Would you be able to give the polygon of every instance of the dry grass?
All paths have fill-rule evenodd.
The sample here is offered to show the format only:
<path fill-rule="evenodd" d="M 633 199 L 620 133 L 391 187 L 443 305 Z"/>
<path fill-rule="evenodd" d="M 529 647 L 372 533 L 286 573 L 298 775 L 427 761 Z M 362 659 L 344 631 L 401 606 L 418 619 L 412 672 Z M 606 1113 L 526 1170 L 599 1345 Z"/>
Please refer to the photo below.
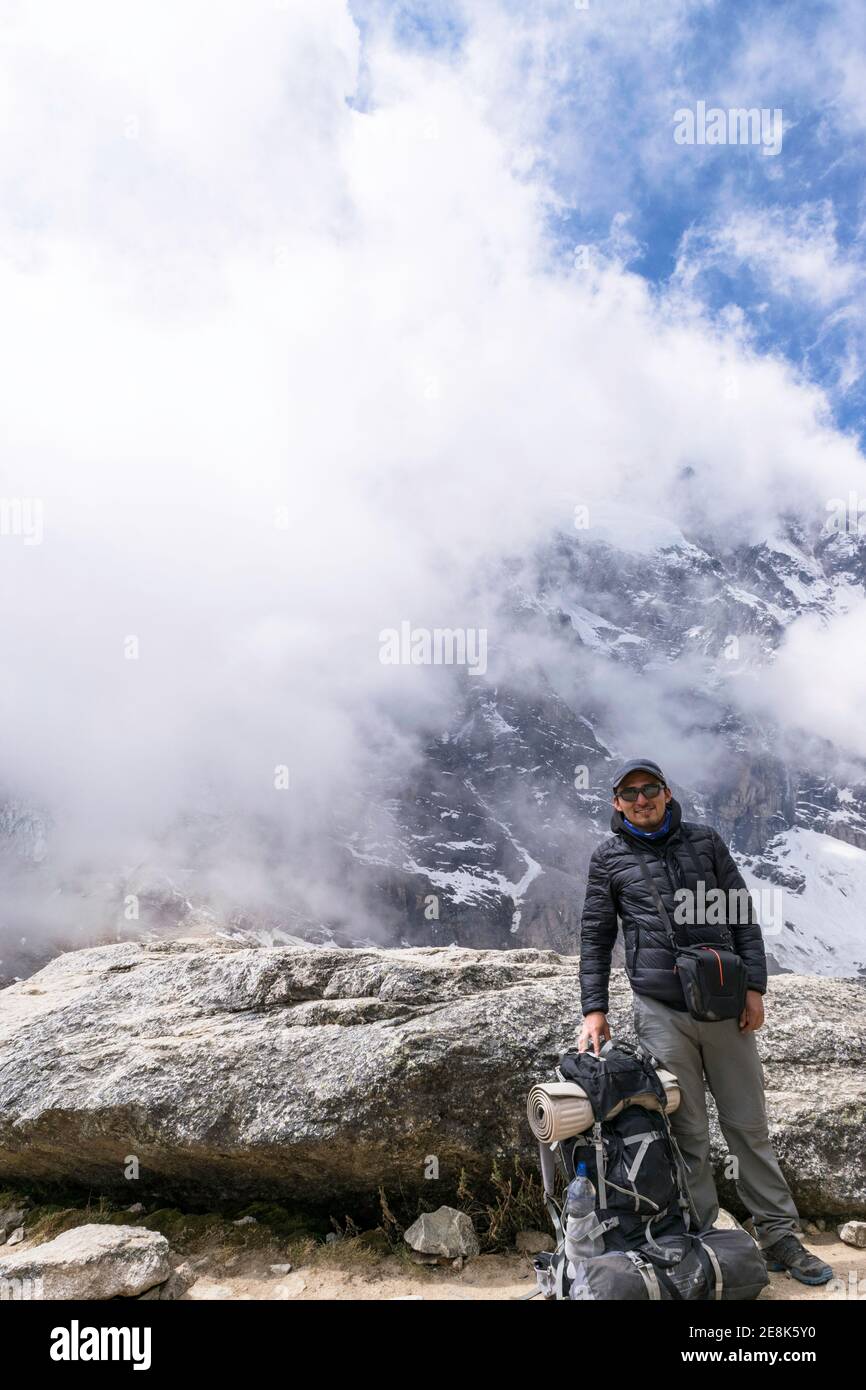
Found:
<path fill-rule="evenodd" d="M 77 1226 L 91 1223 L 128 1224 L 158 1231 L 167 1237 L 173 1251 L 187 1258 L 207 1256 L 218 1261 L 255 1259 L 292 1263 L 295 1267 L 315 1265 L 371 1269 L 385 1257 L 396 1258 L 417 1274 L 425 1268 L 414 1263 L 402 1232 L 423 1212 L 436 1209 L 442 1202 L 399 1201 L 396 1216 L 385 1190 L 380 1187 L 378 1222 L 362 1228 L 350 1214 L 330 1218 L 329 1223 L 302 1211 L 293 1211 L 274 1203 L 253 1202 L 234 1212 L 192 1213 L 171 1206 L 135 1213 L 103 1196 L 30 1204 L 15 1190 L 0 1191 L 0 1208 L 18 1205 L 27 1206 L 26 1236 L 43 1242 Z M 529 1228 L 547 1230 L 549 1223 L 538 1176 L 525 1170 L 517 1156 L 505 1167 L 495 1160 L 488 1180 L 476 1195 L 462 1170 L 455 1205 L 472 1219 L 483 1253 L 500 1252 L 513 1247 L 517 1230 Z M 328 1223 L 336 1239 L 326 1240 Z M 255 1220 L 235 1225 L 244 1216 Z"/>

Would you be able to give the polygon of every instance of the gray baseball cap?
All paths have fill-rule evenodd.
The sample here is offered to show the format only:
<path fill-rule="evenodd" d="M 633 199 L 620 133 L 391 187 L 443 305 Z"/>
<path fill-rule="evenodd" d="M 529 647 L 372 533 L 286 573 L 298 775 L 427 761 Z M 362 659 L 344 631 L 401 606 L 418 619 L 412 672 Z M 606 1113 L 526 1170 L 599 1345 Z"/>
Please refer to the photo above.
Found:
<path fill-rule="evenodd" d="M 632 772 L 640 770 L 647 771 L 654 775 L 666 786 L 666 780 L 659 766 L 652 760 L 639 758 L 628 761 L 619 768 L 612 783 L 612 787 L 615 792 L 623 780 Z"/>

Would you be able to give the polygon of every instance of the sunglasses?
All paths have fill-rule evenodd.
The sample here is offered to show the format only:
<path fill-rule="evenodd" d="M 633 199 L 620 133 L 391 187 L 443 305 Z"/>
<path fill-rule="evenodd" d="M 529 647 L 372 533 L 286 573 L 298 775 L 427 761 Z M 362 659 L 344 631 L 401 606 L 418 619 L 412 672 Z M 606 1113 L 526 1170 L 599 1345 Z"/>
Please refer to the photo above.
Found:
<path fill-rule="evenodd" d="M 663 789 L 663 784 L 656 782 L 651 782 L 638 787 L 634 786 L 622 789 L 617 792 L 618 797 L 628 802 L 635 802 L 639 793 L 643 793 L 644 797 L 648 799 L 652 799 L 658 796 Z"/>

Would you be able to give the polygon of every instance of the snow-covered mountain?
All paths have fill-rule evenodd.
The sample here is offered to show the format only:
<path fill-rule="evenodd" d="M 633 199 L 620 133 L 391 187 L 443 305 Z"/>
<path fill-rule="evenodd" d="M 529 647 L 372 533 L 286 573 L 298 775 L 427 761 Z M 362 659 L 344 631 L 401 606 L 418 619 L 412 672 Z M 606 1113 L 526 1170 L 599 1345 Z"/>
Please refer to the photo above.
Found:
<path fill-rule="evenodd" d="M 184 826 L 186 865 L 141 864 L 63 884 L 52 880 L 50 819 L 11 802 L 0 812 L 0 850 L 10 891 L 0 929 L 0 977 L 29 972 L 62 946 L 150 931 L 243 931 L 266 943 L 294 938 L 360 944 L 458 944 L 491 947 L 547 946 L 568 954 L 577 951 L 587 860 L 609 828 L 611 772 L 625 756 L 654 755 L 666 770 L 687 817 L 716 825 L 738 858 L 761 913 L 771 969 L 866 977 L 866 768 L 848 750 L 808 736 L 761 703 L 762 683 L 791 624 L 810 615 L 823 624 L 862 600 L 866 575 L 866 537 L 788 523 L 764 543 L 721 546 L 657 519 L 619 514 L 550 540 L 533 555 L 510 561 L 492 579 L 500 600 L 490 613 L 488 672 L 455 676 L 451 718 L 421 735 L 422 758 L 406 773 L 366 787 L 333 811 L 321 860 L 328 890 L 313 897 L 307 889 L 316 867 L 301 875 L 276 844 L 268 861 L 266 830 L 232 824 L 230 814 L 194 819 Z M 264 857 L 273 887 L 267 911 L 241 891 L 216 901 L 209 887 L 224 845 L 246 842 Z M 24 885 L 50 906 L 59 926 L 50 940 Z M 67 940 L 71 918 L 83 925 L 75 941 Z"/>
<path fill-rule="evenodd" d="M 508 652 L 488 681 L 466 678 L 462 702 L 452 725 L 429 738 L 423 772 L 369 812 L 374 833 L 357 824 L 345 841 L 355 861 L 374 876 L 402 941 L 577 948 L 586 864 L 594 844 L 609 831 L 611 770 L 624 756 L 656 752 L 662 761 L 678 735 L 684 748 L 673 785 L 688 818 L 711 821 L 729 842 L 762 909 L 770 969 L 866 976 L 866 768 L 826 743 L 806 744 L 770 718 L 747 713 L 785 632 L 795 620 L 811 613 L 824 622 L 861 599 L 866 575 L 866 537 L 824 531 L 811 538 L 793 521 L 761 545 L 711 548 L 654 519 L 629 520 L 577 536 L 564 535 L 511 573 L 494 632 Z"/>

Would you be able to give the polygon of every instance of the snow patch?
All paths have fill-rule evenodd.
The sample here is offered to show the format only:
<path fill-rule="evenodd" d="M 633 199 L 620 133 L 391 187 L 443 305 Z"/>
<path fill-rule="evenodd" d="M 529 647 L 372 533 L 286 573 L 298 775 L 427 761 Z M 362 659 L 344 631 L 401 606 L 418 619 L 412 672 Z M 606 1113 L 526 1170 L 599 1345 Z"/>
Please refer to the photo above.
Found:
<path fill-rule="evenodd" d="M 782 912 L 772 925 L 761 920 L 766 947 L 780 965 L 795 972 L 854 977 L 866 966 L 866 941 L 863 928 L 866 897 L 866 850 L 819 832 L 797 827 L 777 835 L 765 857 L 804 874 L 803 892 L 795 894 L 780 888 Z M 759 864 L 755 873 L 744 867 L 743 876 L 750 890 L 765 891 L 776 887 L 768 877 L 760 877 Z M 760 898 L 756 897 L 760 917 Z"/>

